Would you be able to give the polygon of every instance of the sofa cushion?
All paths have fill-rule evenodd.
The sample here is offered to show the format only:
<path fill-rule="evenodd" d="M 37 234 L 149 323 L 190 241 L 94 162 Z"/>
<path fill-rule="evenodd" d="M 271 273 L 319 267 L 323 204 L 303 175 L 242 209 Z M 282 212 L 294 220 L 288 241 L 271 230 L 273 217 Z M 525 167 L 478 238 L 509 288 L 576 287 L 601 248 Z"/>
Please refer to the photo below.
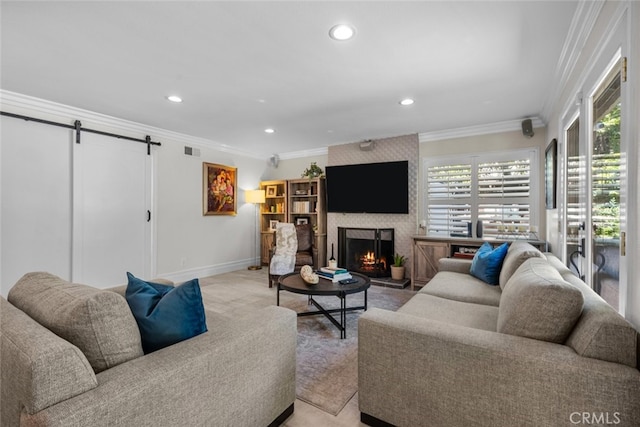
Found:
<path fill-rule="evenodd" d="M 638 334 L 632 325 L 581 280 L 570 273 L 563 275 L 564 279 L 582 292 L 584 299 L 584 305 L 582 314 L 565 343 L 571 347 L 582 356 L 623 364 L 637 368 L 637 346 Z"/>
<path fill-rule="evenodd" d="M 175 287 L 141 280 L 127 272 L 128 284 L 126 292 L 126 299 L 137 322 L 142 339 L 142 346 L 145 354 L 150 353 L 179 342 L 198 335 L 207 331 L 206 318 L 198 279 L 194 279 Z"/>
<path fill-rule="evenodd" d="M 427 294 L 418 293 L 399 309 L 396 311 L 398 312 L 436 321 L 495 332 L 499 312 L 498 307 L 451 300 Z"/>
<path fill-rule="evenodd" d="M 470 271 L 471 275 L 491 285 L 498 285 L 499 277 L 504 259 L 508 249 L 509 245 L 505 243 L 495 248 L 486 241 L 477 251 L 473 259 Z"/>
<path fill-rule="evenodd" d="M 511 277 L 525 260 L 534 257 L 539 257 L 544 259 L 544 255 L 537 249 L 528 243 L 523 241 L 513 241 L 510 245 L 502 265 L 499 280 L 500 287 L 504 290 L 507 283 Z"/>
<path fill-rule="evenodd" d="M 545 259 L 535 257 L 525 261 L 511 277 L 503 292 L 500 304 L 497 328 L 498 332 L 541 340 L 556 343 L 563 343 L 571 332 L 582 311 L 583 305 L 583 294 L 573 286 L 562 279 L 559 273 Z"/>
<path fill-rule="evenodd" d="M 418 292 L 458 301 L 488 305 L 498 307 L 502 293 L 500 287 L 490 285 L 468 274 L 448 271 L 440 271 Z"/>
<path fill-rule="evenodd" d="M 125 299 L 116 293 L 66 281 L 52 274 L 43 272 L 35 272 L 24 275 L 9 292 L 8 301 L 42 325 L 79 348 L 83 353 L 96 373 L 133 359 L 143 355 L 140 335 L 134 318 Z"/>

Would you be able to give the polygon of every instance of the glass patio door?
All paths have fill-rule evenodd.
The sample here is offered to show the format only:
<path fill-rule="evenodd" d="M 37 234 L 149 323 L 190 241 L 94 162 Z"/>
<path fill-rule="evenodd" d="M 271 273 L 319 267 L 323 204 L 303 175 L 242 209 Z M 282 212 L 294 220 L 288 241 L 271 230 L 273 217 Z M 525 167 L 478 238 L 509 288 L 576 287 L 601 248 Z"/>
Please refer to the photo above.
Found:
<path fill-rule="evenodd" d="M 591 108 L 591 127 L 592 131 L 590 149 L 590 194 L 591 256 L 592 260 L 591 287 L 610 304 L 618 310 L 620 269 L 621 175 L 622 170 L 620 145 L 621 97 L 621 78 L 620 63 L 618 63 L 602 82 L 592 97 Z"/>
<path fill-rule="evenodd" d="M 568 267 L 579 277 L 584 280 L 584 266 L 585 248 L 584 244 L 586 215 L 584 195 L 586 191 L 585 181 L 585 165 L 584 156 L 580 156 L 580 120 L 578 116 L 570 125 L 565 132 L 566 150 L 565 168 L 566 172 L 565 179 L 566 196 L 565 217 L 566 226 L 565 255 Z"/>
<path fill-rule="evenodd" d="M 587 119 L 575 118 L 565 130 L 566 151 L 565 166 L 565 257 L 567 265 L 574 273 L 588 284 L 613 307 L 618 311 L 620 300 L 620 240 L 621 211 L 622 178 L 625 166 L 621 163 L 621 112 L 622 108 L 621 83 L 621 61 L 611 66 L 611 71 L 600 80 L 587 103 L 587 111 L 582 111 Z"/>

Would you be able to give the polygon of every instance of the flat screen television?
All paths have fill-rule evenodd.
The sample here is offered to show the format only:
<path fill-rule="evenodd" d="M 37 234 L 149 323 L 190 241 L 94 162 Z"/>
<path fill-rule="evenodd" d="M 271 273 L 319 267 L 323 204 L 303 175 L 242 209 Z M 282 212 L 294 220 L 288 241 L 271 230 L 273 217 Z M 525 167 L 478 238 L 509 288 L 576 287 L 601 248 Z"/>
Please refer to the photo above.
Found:
<path fill-rule="evenodd" d="M 409 208 L 408 161 L 389 162 L 330 166 L 326 166 L 327 212 L 356 213 L 382 213 L 409 214 Z"/>

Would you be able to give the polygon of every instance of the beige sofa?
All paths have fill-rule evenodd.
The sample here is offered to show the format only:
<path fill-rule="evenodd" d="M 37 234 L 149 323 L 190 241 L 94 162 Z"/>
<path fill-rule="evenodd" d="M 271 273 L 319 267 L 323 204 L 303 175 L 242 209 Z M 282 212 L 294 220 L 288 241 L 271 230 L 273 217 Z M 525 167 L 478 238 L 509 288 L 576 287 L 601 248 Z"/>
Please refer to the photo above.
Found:
<path fill-rule="evenodd" d="M 438 274 L 408 302 L 396 312 L 372 308 L 359 318 L 359 404 L 362 421 L 370 425 L 422 426 L 551 426 L 600 425 L 638 426 L 640 422 L 640 374 L 637 369 L 637 331 L 584 283 L 578 279 L 552 254 L 542 254 L 527 243 L 517 242 L 510 246 L 500 273 L 500 286 L 491 286 L 469 275 L 471 261 L 443 258 Z"/>
<path fill-rule="evenodd" d="M 0 298 L 1 326 L 1 389 L 0 426 L 13 426 L 257 426 L 278 425 L 292 413 L 295 394 L 296 317 L 294 312 L 275 306 L 262 309 L 249 316 L 231 320 L 221 318 L 206 311 L 208 332 L 143 356 L 137 324 L 124 297 L 116 292 L 99 290 L 88 286 L 72 284 L 48 273 L 31 273 L 24 276 L 10 291 L 7 300 Z"/>

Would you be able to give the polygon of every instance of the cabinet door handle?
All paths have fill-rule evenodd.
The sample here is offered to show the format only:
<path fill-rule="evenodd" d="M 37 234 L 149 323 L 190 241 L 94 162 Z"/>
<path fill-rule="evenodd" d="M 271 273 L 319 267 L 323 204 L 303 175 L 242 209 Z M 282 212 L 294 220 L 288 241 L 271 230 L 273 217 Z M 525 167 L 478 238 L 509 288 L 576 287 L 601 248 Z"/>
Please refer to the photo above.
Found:
<path fill-rule="evenodd" d="M 147 222 L 150 222 L 151 220 L 151 214 L 150 210 L 147 210 Z"/>

